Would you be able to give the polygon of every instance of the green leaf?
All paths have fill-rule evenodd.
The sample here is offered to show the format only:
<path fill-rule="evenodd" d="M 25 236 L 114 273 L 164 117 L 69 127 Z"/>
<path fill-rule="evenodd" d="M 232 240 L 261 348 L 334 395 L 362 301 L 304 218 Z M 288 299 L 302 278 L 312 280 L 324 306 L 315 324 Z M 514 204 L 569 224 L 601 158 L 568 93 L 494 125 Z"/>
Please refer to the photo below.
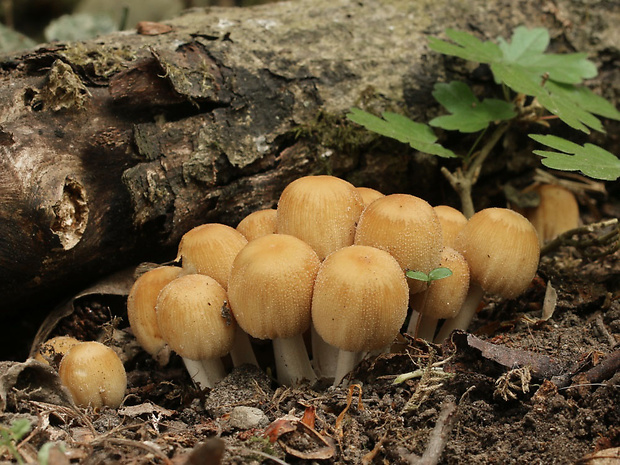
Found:
<path fill-rule="evenodd" d="M 436 84 L 432 95 L 453 115 L 446 115 L 435 118 L 429 122 L 430 125 L 449 130 L 456 130 L 467 133 L 480 131 L 484 129 L 492 122 L 510 119 L 516 116 L 513 105 L 505 101 L 494 99 L 486 99 L 480 102 L 466 84 L 458 81 L 454 81 L 449 84 L 441 83 Z"/>
<path fill-rule="evenodd" d="M 588 143 L 582 146 L 559 137 L 551 135 L 540 135 L 530 134 L 530 137 L 540 143 L 559 151 L 558 152 L 539 150 L 534 150 L 534 153 L 543 157 L 542 164 L 550 168 L 566 171 L 579 171 L 587 176 L 597 179 L 613 181 L 620 177 L 620 160 L 615 156 L 602 148 L 592 144 Z"/>
<path fill-rule="evenodd" d="M 428 125 L 417 123 L 404 116 L 395 113 L 387 112 L 383 113 L 383 119 L 366 112 L 357 108 L 352 108 L 346 116 L 350 120 L 367 128 L 368 129 L 384 136 L 390 137 L 404 143 L 408 143 L 411 147 L 422 152 L 448 158 L 457 157 L 451 150 L 447 149 L 436 143 L 437 137 Z"/>
<path fill-rule="evenodd" d="M 470 60 L 489 64 L 497 83 L 503 83 L 516 92 L 536 97 L 542 106 L 573 128 L 589 133 L 588 127 L 602 132 L 602 123 L 591 113 L 602 114 L 594 112 L 590 105 L 600 108 L 604 106 L 584 95 L 587 105 L 575 104 L 575 101 L 566 99 L 566 89 L 562 92 L 561 85 L 580 84 L 583 80 L 594 77 L 597 73 L 596 67 L 583 53 L 563 54 L 548 54 L 544 53 L 549 43 L 549 35 L 547 30 L 543 28 L 528 29 L 522 26 L 515 29 L 510 42 L 502 38 L 498 38 L 499 46 L 488 41 L 484 42 L 465 32 L 457 32 L 449 29 L 445 32 L 454 43 L 450 43 L 435 39 L 429 40 L 429 46 L 436 51 Z M 609 113 L 615 113 L 606 106 L 602 111 Z"/>
<path fill-rule="evenodd" d="M 430 282 L 430 280 L 429 275 L 421 271 L 419 271 L 407 270 L 405 274 L 409 278 L 425 282 Z"/>
<path fill-rule="evenodd" d="M 10 429 L 11 433 L 12 439 L 17 442 L 22 438 L 29 432 L 31 428 L 31 424 L 29 420 L 22 418 L 23 419 L 18 419 L 13 422 Z"/>
<path fill-rule="evenodd" d="M 439 267 L 432 270 L 431 271 L 428 276 L 430 281 L 433 281 L 446 278 L 452 275 L 452 271 L 448 268 L 444 267 Z"/>
<path fill-rule="evenodd" d="M 613 104 L 602 97 L 597 95 L 588 88 L 581 86 L 577 87 L 573 85 L 558 83 L 552 81 L 548 81 L 545 86 L 552 94 L 566 101 L 569 101 L 586 111 L 611 119 L 620 120 L 620 112 L 615 108 Z"/>

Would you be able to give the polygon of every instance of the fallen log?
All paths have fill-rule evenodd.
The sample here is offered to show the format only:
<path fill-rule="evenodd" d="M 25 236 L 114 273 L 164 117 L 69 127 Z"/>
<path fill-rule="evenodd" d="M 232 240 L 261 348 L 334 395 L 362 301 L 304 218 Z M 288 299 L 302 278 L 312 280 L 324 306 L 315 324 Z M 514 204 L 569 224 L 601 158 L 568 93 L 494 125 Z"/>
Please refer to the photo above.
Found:
<path fill-rule="evenodd" d="M 85 42 L 48 44 L 27 52 L 0 59 L 0 288 L 0 315 L 13 315 L 25 309 L 44 313 L 62 298 L 104 275 L 142 260 L 161 261 L 172 258 L 180 236 L 196 224 L 213 221 L 234 225 L 246 214 L 260 208 L 273 207 L 283 187 L 298 176 L 316 173 L 332 173 L 386 192 L 405 191 L 430 198 L 448 189 L 432 159 L 377 138 L 344 121 L 346 111 L 357 104 L 375 110 L 398 109 L 424 121 L 437 110 L 430 94 L 433 84 L 447 75 L 474 69 L 428 51 L 427 36 L 440 36 L 447 26 L 476 32 L 483 38 L 508 37 L 517 25 L 549 27 L 557 47 L 588 52 L 597 64 L 612 64 L 619 56 L 615 33 L 620 13 L 604 2 L 588 7 L 575 0 L 554 2 L 495 0 L 413 2 L 409 0 L 380 1 L 308 0 L 266 5 L 248 9 L 216 8 L 192 11 L 163 25 L 148 25 Z M 609 96 L 618 96 L 617 68 L 610 66 L 596 83 Z"/>

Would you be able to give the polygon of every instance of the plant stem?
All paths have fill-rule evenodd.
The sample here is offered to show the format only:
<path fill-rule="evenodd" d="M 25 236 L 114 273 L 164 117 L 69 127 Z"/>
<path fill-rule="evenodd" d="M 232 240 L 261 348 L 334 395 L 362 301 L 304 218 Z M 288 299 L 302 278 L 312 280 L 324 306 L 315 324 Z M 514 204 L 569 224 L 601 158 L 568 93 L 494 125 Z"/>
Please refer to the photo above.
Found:
<path fill-rule="evenodd" d="M 510 122 L 503 122 L 493 132 L 490 137 L 477 154 L 471 158 L 471 163 L 464 163 L 463 166 L 452 173 L 443 166 L 441 170 L 450 183 L 452 187 L 460 197 L 463 214 L 469 219 L 475 212 L 471 192 L 473 186 L 477 181 L 482 165 L 493 149 L 510 126 Z"/>

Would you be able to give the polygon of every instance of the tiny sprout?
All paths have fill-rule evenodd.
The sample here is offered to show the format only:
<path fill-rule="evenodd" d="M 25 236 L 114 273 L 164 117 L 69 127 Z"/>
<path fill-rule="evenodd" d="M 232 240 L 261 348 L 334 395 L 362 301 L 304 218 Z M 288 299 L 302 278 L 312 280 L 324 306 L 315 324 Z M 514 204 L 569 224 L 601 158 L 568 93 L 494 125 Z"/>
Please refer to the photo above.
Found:
<path fill-rule="evenodd" d="M 452 275 L 452 271 L 448 268 L 444 267 L 439 267 L 430 271 L 428 274 L 421 271 L 407 270 L 406 272 L 406 276 L 413 279 L 429 283 L 433 281 L 441 279 L 446 278 Z"/>

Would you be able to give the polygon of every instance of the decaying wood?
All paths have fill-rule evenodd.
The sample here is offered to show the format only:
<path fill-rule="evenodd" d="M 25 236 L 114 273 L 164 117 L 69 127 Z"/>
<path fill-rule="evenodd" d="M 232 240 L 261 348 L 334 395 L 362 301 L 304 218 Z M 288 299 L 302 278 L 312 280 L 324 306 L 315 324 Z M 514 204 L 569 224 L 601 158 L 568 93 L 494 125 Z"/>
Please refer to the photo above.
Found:
<path fill-rule="evenodd" d="M 283 186 L 300 175 L 329 172 L 388 192 L 405 190 L 422 195 L 442 179 L 432 161 L 425 164 L 397 145 L 370 144 L 367 134 L 343 123 L 343 115 L 354 104 L 378 110 L 399 108 L 424 120 L 433 105 L 430 91 L 434 82 L 445 77 L 453 63 L 429 51 L 426 38 L 451 27 L 473 31 L 486 38 L 509 37 L 514 26 L 548 26 L 559 48 L 586 50 L 598 64 L 607 65 L 603 91 L 614 99 L 618 94 L 618 74 L 612 60 L 618 60 L 617 26 L 620 14 L 610 1 L 591 6 L 576 1 L 478 0 L 469 2 L 392 0 L 384 1 L 307 0 L 274 4 L 250 9 L 214 9 L 192 11 L 167 23 L 170 27 L 124 32 L 83 43 L 53 44 L 0 61 L 0 290 L 3 296 L 0 313 L 4 315 L 45 302 L 44 308 L 98 277 L 144 259 L 159 260 L 171 257 L 182 233 L 201 222 L 216 221 L 233 224 L 255 209 L 274 206 Z"/>

